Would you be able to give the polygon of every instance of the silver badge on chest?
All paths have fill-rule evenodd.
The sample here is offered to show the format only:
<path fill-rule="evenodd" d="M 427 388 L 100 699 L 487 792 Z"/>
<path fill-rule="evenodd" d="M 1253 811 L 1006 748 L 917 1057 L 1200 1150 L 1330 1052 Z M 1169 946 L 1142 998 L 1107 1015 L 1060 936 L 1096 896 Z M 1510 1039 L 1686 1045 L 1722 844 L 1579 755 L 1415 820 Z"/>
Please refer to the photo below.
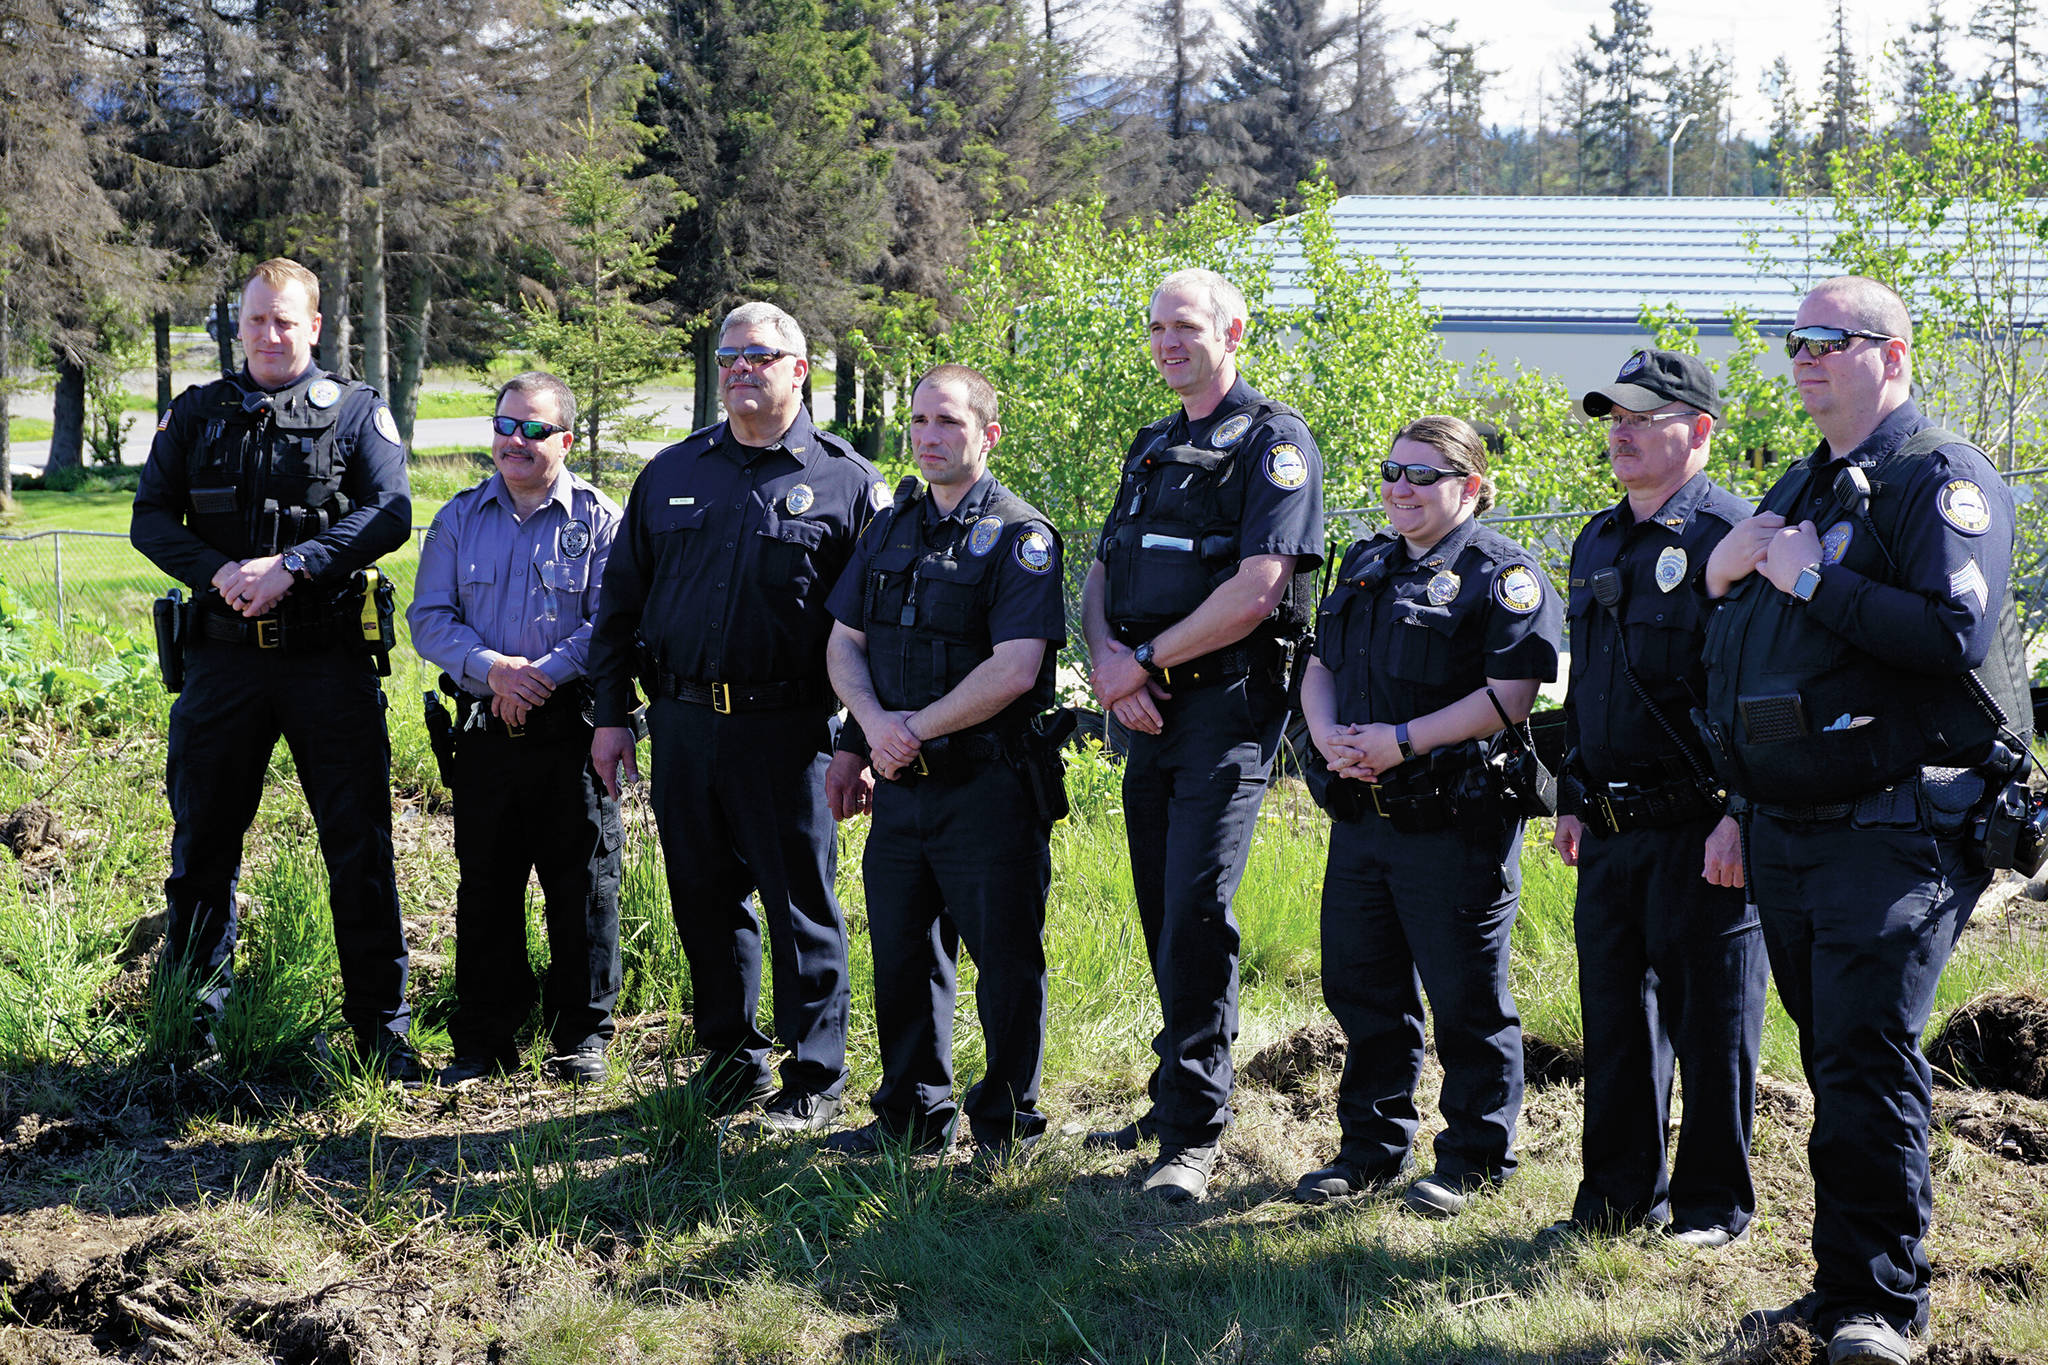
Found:
<path fill-rule="evenodd" d="M 814 492 L 808 484 L 800 483 L 793 486 L 787 491 L 784 501 L 785 510 L 791 515 L 800 516 L 811 508 L 815 500 Z"/>
<path fill-rule="evenodd" d="M 1426 594 L 1429 603 L 1438 606 L 1446 605 L 1456 599 L 1461 587 L 1461 578 L 1455 573 L 1446 568 L 1433 576 L 1427 585 Z"/>
<path fill-rule="evenodd" d="M 1660 554 L 1656 562 L 1654 574 L 1656 584 L 1661 591 L 1667 593 L 1673 591 L 1684 582 L 1689 562 L 1685 550 L 1679 546 L 1668 546 Z"/>

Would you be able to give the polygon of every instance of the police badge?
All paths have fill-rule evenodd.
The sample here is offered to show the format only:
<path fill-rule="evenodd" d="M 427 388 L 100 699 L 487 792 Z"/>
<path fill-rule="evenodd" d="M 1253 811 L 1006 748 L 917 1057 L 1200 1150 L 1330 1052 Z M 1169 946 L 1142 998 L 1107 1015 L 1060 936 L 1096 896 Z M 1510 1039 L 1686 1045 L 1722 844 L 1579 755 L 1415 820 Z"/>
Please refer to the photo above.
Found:
<path fill-rule="evenodd" d="M 979 519 L 970 530 L 967 547 L 970 553 L 977 557 L 985 556 L 996 544 L 1004 524 L 998 516 L 990 515 Z"/>
<path fill-rule="evenodd" d="M 559 543 L 562 554 L 567 558 L 574 559 L 583 556 L 589 548 L 591 541 L 590 527 L 581 519 L 570 519 L 560 532 Z"/>
<path fill-rule="evenodd" d="M 1461 587 L 1461 578 L 1455 573 L 1446 568 L 1433 576 L 1427 585 L 1426 596 L 1430 604 L 1438 606 L 1447 605 L 1455 599 Z"/>
<path fill-rule="evenodd" d="M 322 409 L 330 407 L 339 399 L 341 392 L 338 384 L 332 380 L 323 378 L 310 385 L 306 392 L 307 399 L 314 407 Z"/>
<path fill-rule="evenodd" d="M 1668 546 L 1660 554 L 1656 562 L 1654 573 L 1655 582 L 1661 592 L 1670 593 L 1684 582 L 1688 565 L 1687 552 L 1680 546 Z"/>
<path fill-rule="evenodd" d="M 1211 446 L 1221 450 L 1233 444 L 1244 436 L 1251 424 L 1251 414 L 1241 413 L 1227 419 L 1217 427 L 1210 437 Z"/>
<path fill-rule="evenodd" d="M 808 484 L 800 483 L 793 486 L 787 491 L 784 501 L 785 510 L 791 515 L 800 516 L 810 509 L 816 499 L 814 493 Z"/>

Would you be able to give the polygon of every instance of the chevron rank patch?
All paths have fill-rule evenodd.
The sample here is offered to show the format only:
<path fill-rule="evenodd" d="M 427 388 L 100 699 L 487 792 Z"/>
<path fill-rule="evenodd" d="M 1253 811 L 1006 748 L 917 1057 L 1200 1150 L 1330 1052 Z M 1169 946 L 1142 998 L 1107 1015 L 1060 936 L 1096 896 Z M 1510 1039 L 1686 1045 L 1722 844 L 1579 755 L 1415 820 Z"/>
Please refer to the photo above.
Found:
<path fill-rule="evenodd" d="M 1988 610 L 1988 584 L 1974 559 L 1949 575 L 1949 588 L 1952 596 L 1960 602 L 1975 597 L 1980 611 Z"/>

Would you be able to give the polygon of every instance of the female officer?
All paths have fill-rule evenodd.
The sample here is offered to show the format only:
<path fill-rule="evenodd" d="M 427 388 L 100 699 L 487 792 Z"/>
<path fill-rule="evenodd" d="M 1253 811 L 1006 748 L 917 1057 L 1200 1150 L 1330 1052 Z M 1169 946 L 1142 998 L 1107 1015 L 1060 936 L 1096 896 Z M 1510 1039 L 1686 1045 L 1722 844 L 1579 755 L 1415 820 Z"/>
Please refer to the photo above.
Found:
<path fill-rule="evenodd" d="M 1446 1129 L 1436 1140 L 1436 1169 L 1408 1185 L 1403 1200 L 1417 1214 L 1454 1217 L 1475 1189 L 1504 1181 L 1516 1166 L 1512 1141 L 1523 1085 L 1520 1023 L 1507 984 L 1510 930 L 1518 908 L 1522 817 L 1485 763 L 1486 738 L 1527 717 L 1541 683 L 1557 677 L 1562 605 L 1527 551 L 1474 520 L 1493 502 L 1484 448 L 1472 426 L 1453 416 L 1425 416 L 1401 429 L 1380 468 L 1382 502 L 1393 533 L 1353 544 L 1320 611 L 1318 642 L 1305 676 L 1301 703 L 1310 734 L 1331 772 L 1327 805 L 1335 818 L 1321 908 L 1323 996 L 1349 1041 L 1337 1104 L 1343 1141 L 1334 1163 L 1302 1176 L 1294 1198 L 1316 1203 L 1388 1187 L 1405 1173 L 1418 1120 L 1413 1098 L 1423 1056 L 1422 989 L 1434 1010 Z"/>

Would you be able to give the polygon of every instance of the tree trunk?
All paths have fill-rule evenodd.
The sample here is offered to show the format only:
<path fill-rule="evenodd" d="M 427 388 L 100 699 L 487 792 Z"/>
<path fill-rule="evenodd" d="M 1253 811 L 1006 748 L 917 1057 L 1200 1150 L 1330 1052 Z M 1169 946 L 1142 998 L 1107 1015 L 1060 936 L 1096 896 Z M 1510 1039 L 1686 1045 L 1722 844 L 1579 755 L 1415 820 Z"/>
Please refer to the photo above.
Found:
<path fill-rule="evenodd" d="M 234 341 L 238 331 L 238 303 L 235 296 L 224 286 L 216 289 L 215 312 L 217 324 L 217 347 L 220 372 L 224 376 L 231 376 L 235 373 L 234 356 Z"/>
<path fill-rule="evenodd" d="M 11 453 L 11 420 L 9 400 L 9 380 L 11 376 L 11 318 L 9 294 L 5 287 L 0 287 L 0 509 L 11 504 L 13 495 Z"/>
<path fill-rule="evenodd" d="M 356 118 L 362 166 L 363 207 L 362 256 L 362 378 L 381 393 L 389 393 L 385 242 L 385 211 L 381 189 L 381 156 L 376 99 L 380 77 L 376 38 L 368 34 L 357 34 L 358 78 L 356 85 Z"/>
<path fill-rule="evenodd" d="M 712 325 L 707 324 L 699 329 L 692 343 L 694 392 L 693 429 L 700 429 L 715 422 L 718 418 L 716 390 L 716 358 L 717 332 Z"/>
<path fill-rule="evenodd" d="M 857 402 L 858 369 L 849 354 L 842 348 L 835 362 L 834 415 L 842 433 L 859 448 L 862 437 Z"/>
<path fill-rule="evenodd" d="M 167 309 L 157 309 L 152 316 L 152 324 L 156 372 L 156 409 L 160 418 L 168 409 L 172 400 L 172 358 L 170 344 L 170 316 Z"/>
<path fill-rule="evenodd" d="M 52 474 L 81 469 L 84 438 L 86 376 L 84 367 L 61 347 L 54 350 L 57 376 L 54 397 L 53 429 L 48 460 L 45 469 L 46 484 Z"/>
<path fill-rule="evenodd" d="M 353 376 L 352 359 L 353 339 L 351 325 L 352 246 L 351 223 L 354 211 L 354 195 L 344 189 L 342 211 L 337 221 L 337 240 L 334 264 L 336 276 L 330 296 L 324 301 L 322 311 L 325 316 L 321 362 L 326 370 L 345 381 Z"/>
<path fill-rule="evenodd" d="M 409 280 L 404 311 L 399 322 L 400 348 L 389 401 L 403 441 L 410 448 L 412 442 L 432 304 L 431 280 L 426 269 L 415 269 Z"/>
<path fill-rule="evenodd" d="M 859 451 L 872 462 L 878 459 L 884 422 L 883 413 L 883 399 L 885 380 L 882 372 L 876 368 L 868 368 L 863 375 L 861 399 Z"/>

